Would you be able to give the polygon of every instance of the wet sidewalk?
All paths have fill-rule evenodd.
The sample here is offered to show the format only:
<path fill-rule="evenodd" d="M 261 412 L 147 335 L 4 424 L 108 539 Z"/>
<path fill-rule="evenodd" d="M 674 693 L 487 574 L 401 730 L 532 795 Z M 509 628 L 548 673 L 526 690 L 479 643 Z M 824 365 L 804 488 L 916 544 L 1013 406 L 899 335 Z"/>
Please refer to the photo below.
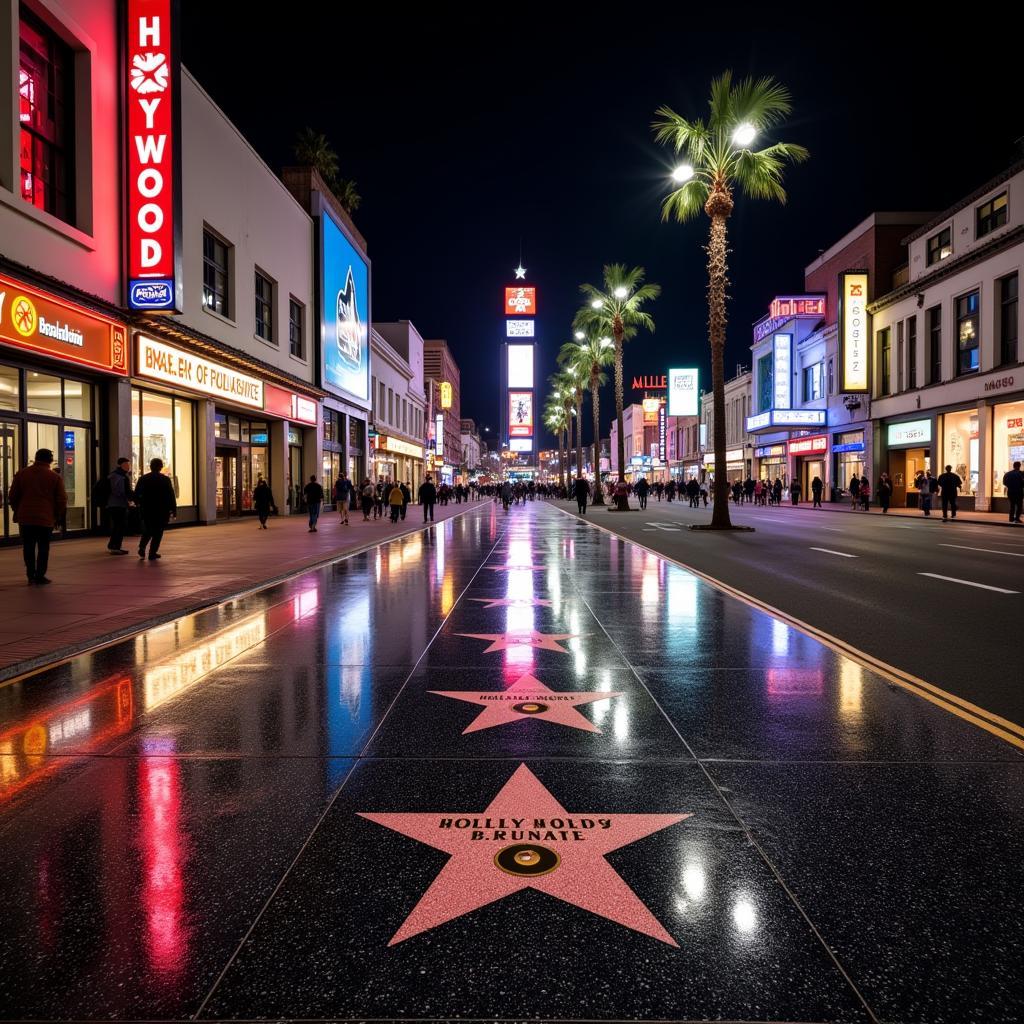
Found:
<path fill-rule="evenodd" d="M 853 508 L 849 499 L 838 502 L 823 502 L 820 511 L 843 512 L 860 516 L 882 515 L 893 517 L 926 518 L 920 509 L 913 508 L 891 508 L 885 514 L 873 500 L 867 513 L 861 508 Z M 1018 530 L 1024 530 L 1024 526 L 1010 522 L 1007 513 L 981 512 L 958 510 L 955 520 L 962 522 L 1007 527 Z M 802 499 L 797 506 L 793 506 L 791 501 L 787 495 L 779 509 L 797 508 L 803 510 L 815 510 L 812 501 Z M 933 505 L 931 518 L 942 519 L 941 503 L 936 500 Z M 765 511 L 775 511 L 776 506 L 764 506 Z M 742 502 L 744 508 L 752 503 Z M 730 499 L 730 507 L 734 504 Z"/>
<path fill-rule="evenodd" d="M 503 513 L 490 505 L 0 688 L 0 888 L 0 1017 L 38 1020 L 462 1020 L 1010 1022 L 1024 1015 L 1018 955 L 1024 935 L 1024 759 L 1018 750 L 647 551 L 540 502 Z"/>
<path fill-rule="evenodd" d="M 53 541 L 48 575 L 54 582 L 48 587 L 27 587 L 20 545 L 0 548 L 0 600 L 7 612 L 0 624 L 0 680 L 79 651 L 119 635 L 194 610 L 387 537 L 422 527 L 422 506 L 409 505 L 406 520 L 393 527 L 389 518 L 364 523 L 361 511 L 350 514 L 348 527 L 341 526 L 336 512 L 323 513 L 316 534 L 309 534 L 307 516 L 271 517 L 266 531 L 259 530 L 255 516 L 208 526 L 175 527 L 165 534 L 159 562 L 140 561 L 136 555 L 138 536 L 125 537 L 126 556 L 111 556 L 106 549 L 107 538 L 98 537 Z M 435 506 L 436 522 L 467 510 L 466 504 Z"/>

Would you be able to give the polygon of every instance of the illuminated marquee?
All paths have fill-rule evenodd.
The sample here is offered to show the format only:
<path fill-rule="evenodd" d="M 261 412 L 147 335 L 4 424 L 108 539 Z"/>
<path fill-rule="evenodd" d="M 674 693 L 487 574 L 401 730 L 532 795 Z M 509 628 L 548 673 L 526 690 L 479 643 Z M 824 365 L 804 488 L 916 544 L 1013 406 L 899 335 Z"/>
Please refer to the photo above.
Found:
<path fill-rule="evenodd" d="M 867 311 L 868 293 L 868 275 L 865 270 L 841 273 L 839 280 L 840 310 L 840 380 L 839 391 L 845 393 L 867 393 L 870 389 L 870 317 Z"/>
<path fill-rule="evenodd" d="M 532 391 L 510 391 L 508 396 L 509 414 L 509 431 L 510 437 L 524 438 L 533 436 L 533 396 Z"/>
<path fill-rule="evenodd" d="M 535 335 L 535 321 L 531 319 L 518 320 L 510 319 L 506 321 L 506 337 L 511 338 L 533 338 Z"/>
<path fill-rule="evenodd" d="M 442 409 L 451 409 L 453 402 L 453 388 L 450 382 L 445 381 L 440 383 L 440 403 Z"/>
<path fill-rule="evenodd" d="M 792 403 L 791 368 L 792 334 L 775 334 L 773 342 L 773 408 L 777 410 L 785 410 L 790 408 Z"/>
<path fill-rule="evenodd" d="M 535 316 L 537 311 L 536 296 L 536 287 L 506 287 L 504 312 L 506 316 Z"/>
<path fill-rule="evenodd" d="M 643 376 L 633 376 L 632 388 L 635 390 L 662 390 L 667 389 L 668 384 L 666 375 L 643 375 Z"/>
<path fill-rule="evenodd" d="M 181 350 L 140 334 L 138 338 L 138 355 L 135 371 L 138 375 L 260 410 L 264 410 L 264 383 L 260 380 L 192 353 Z"/>
<path fill-rule="evenodd" d="M 797 455 L 823 453 L 827 450 L 828 439 L 826 435 L 819 435 L 815 436 L 799 438 L 788 443 L 788 451 L 790 455 Z"/>
<path fill-rule="evenodd" d="M 658 415 L 661 404 L 660 400 L 656 398 L 644 399 L 642 403 L 643 421 L 643 426 L 652 426 L 657 424 L 658 420 Z"/>
<path fill-rule="evenodd" d="M 668 406 L 667 415 L 672 416 L 698 416 L 699 382 L 699 374 L 697 368 L 671 368 L 668 372 Z"/>
<path fill-rule="evenodd" d="M 826 300 L 824 295 L 803 295 L 801 296 L 777 296 L 770 305 L 768 316 L 754 325 L 753 338 L 755 343 L 769 336 L 793 319 L 808 319 L 817 320 L 824 319 L 826 314 Z"/>
<path fill-rule="evenodd" d="M 180 129 L 180 68 L 177 39 L 177 0 L 127 0 L 123 94 L 125 98 L 127 135 L 125 157 L 127 208 L 127 303 L 129 308 L 157 312 L 182 312 Z"/>

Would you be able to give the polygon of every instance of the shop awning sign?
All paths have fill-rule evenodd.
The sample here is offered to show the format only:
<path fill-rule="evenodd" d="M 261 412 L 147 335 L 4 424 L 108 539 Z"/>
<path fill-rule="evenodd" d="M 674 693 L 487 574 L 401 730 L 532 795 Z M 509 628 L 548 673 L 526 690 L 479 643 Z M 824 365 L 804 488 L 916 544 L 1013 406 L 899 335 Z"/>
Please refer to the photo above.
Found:
<path fill-rule="evenodd" d="M 233 403 L 262 410 L 264 409 L 264 382 L 219 363 L 138 334 L 138 356 L 135 369 L 137 375 Z"/>
<path fill-rule="evenodd" d="M 843 393 L 867 393 L 870 389 L 870 317 L 867 310 L 868 294 L 868 275 L 866 271 L 849 271 L 839 275 L 840 317 L 840 382 L 839 391 Z"/>

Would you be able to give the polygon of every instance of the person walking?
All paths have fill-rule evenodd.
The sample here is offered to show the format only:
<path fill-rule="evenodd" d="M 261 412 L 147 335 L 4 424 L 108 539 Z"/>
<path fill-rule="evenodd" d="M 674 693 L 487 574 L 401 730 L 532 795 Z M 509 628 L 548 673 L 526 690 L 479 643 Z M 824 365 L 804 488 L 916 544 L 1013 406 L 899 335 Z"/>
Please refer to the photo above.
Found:
<path fill-rule="evenodd" d="M 16 472 L 9 489 L 8 500 L 12 508 L 14 522 L 18 523 L 22 541 L 24 561 L 28 584 L 44 585 L 52 582 L 46 575 L 48 564 L 51 534 L 54 528 L 63 529 L 67 505 L 67 497 L 62 477 L 51 468 L 54 458 L 53 452 L 46 448 L 37 450 L 32 464 Z"/>
<path fill-rule="evenodd" d="M 1009 519 L 1010 523 L 1022 524 L 1022 506 L 1024 506 L 1024 474 L 1021 470 L 1021 461 L 1015 461 L 1011 470 L 1004 474 L 1002 481 L 1003 485 L 1006 490 L 1009 501 Z"/>
<path fill-rule="evenodd" d="M 892 490 L 892 484 L 888 473 L 883 472 L 880 477 L 878 483 L 878 499 L 883 514 L 888 512 L 890 505 Z"/>
<path fill-rule="evenodd" d="M 339 515 L 339 525 L 349 525 L 348 513 L 353 494 L 353 484 L 344 472 L 334 486 L 334 494 L 335 508 Z"/>
<path fill-rule="evenodd" d="M 794 479 L 791 483 L 789 490 L 790 490 L 791 501 L 793 506 L 798 506 L 801 494 L 801 485 L 798 479 Z"/>
<path fill-rule="evenodd" d="M 755 483 L 749 475 L 748 476 L 744 483 L 744 496 L 747 503 L 754 503 Z"/>
<path fill-rule="evenodd" d="M 811 488 L 813 500 L 813 504 L 812 508 L 822 508 L 822 503 L 821 501 L 823 489 L 823 482 L 819 476 L 815 475 L 811 483 Z"/>
<path fill-rule="evenodd" d="M 107 547 L 109 552 L 114 555 L 128 555 L 128 551 L 122 547 L 126 526 L 126 519 L 129 508 L 133 503 L 133 493 L 130 475 L 131 460 L 126 457 L 118 458 L 117 465 L 107 478 L 107 494 L 105 505 L 111 527 L 111 535 Z"/>
<path fill-rule="evenodd" d="M 509 480 L 505 480 L 502 484 L 500 490 L 500 494 L 504 512 L 507 513 L 513 498 L 513 488 Z"/>
<path fill-rule="evenodd" d="M 399 520 L 404 500 L 404 495 L 402 489 L 396 481 L 392 486 L 388 496 L 388 501 L 390 512 L 390 520 L 392 524 L 397 524 Z"/>
<path fill-rule="evenodd" d="M 267 520 L 272 510 L 277 511 L 270 486 L 260 473 L 253 491 L 253 504 L 259 518 L 259 529 L 267 530 Z"/>
<path fill-rule="evenodd" d="M 324 492 L 322 486 L 317 482 L 315 474 L 311 474 L 309 481 L 302 490 L 308 511 L 309 532 L 317 532 L 317 524 L 324 498 Z"/>
<path fill-rule="evenodd" d="M 862 507 L 865 512 L 869 512 L 869 508 L 871 493 L 870 483 L 866 475 L 862 475 L 860 479 L 859 491 L 858 492 Z"/>
<path fill-rule="evenodd" d="M 383 507 L 386 494 L 384 477 L 379 477 L 375 490 L 374 515 L 373 514 L 374 521 L 383 517 Z"/>
<path fill-rule="evenodd" d="M 146 559 L 148 550 L 148 561 L 154 561 L 160 558 L 159 549 L 163 535 L 171 518 L 176 518 L 176 499 L 171 479 L 162 472 L 163 460 L 154 457 L 149 463 L 150 472 L 142 475 L 136 485 L 134 494 L 135 502 L 141 511 L 142 529 L 138 551 L 139 559 Z"/>
<path fill-rule="evenodd" d="M 640 510 L 647 509 L 647 503 L 650 487 L 645 477 L 641 477 L 634 487 L 634 492 L 638 498 Z"/>
<path fill-rule="evenodd" d="M 411 486 L 409 482 L 406 482 L 399 485 L 402 492 L 403 498 L 400 515 L 401 520 L 405 521 L 407 513 L 407 509 L 412 497 Z"/>
<path fill-rule="evenodd" d="M 855 474 L 851 479 L 849 485 L 849 491 L 851 498 L 851 508 L 856 511 L 859 501 L 860 478 Z"/>
<path fill-rule="evenodd" d="M 962 487 L 963 481 L 952 469 L 952 465 L 946 465 L 944 473 L 939 477 L 937 482 L 940 489 L 940 497 L 943 515 L 943 521 L 947 521 L 947 512 L 950 518 L 955 519 L 957 512 L 957 493 Z"/>
<path fill-rule="evenodd" d="M 419 486 L 418 493 L 418 497 L 423 509 L 423 522 L 434 521 L 434 508 L 437 498 L 437 490 L 432 480 L 432 474 L 427 474 L 424 483 Z"/>
<path fill-rule="evenodd" d="M 376 495 L 375 487 L 369 478 L 364 478 L 360 494 L 364 521 L 370 521 L 370 514 L 374 507 Z"/>
<path fill-rule="evenodd" d="M 589 487 L 587 482 L 582 476 L 578 476 L 575 481 L 574 486 L 574 492 L 578 507 L 578 513 L 585 516 L 587 504 L 589 496 Z"/>
<path fill-rule="evenodd" d="M 932 496 L 934 489 L 934 482 L 930 470 L 922 473 L 915 479 L 919 492 L 919 501 L 924 515 L 930 517 L 932 504 Z"/>

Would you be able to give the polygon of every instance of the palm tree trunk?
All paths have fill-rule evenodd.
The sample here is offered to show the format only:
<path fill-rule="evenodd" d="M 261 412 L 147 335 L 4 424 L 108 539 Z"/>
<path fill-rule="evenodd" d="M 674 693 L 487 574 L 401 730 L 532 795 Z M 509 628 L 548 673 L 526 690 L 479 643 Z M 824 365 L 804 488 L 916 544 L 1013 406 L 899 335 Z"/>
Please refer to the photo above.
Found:
<path fill-rule="evenodd" d="M 577 414 L 576 419 L 576 445 L 577 475 L 583 477 L 582 438 L 582 421 L 583 401 L 584 393 L 582 388 L 578 388 L 576 392 L 576 410 Z"/>
<path fill-rule="evenodd" d="M 711 529 L 732 529 L 728 503 L 729 489 L 727 474 L 725 402 L 724 393 L 724 351 L 726 335 L 727 247 L 727 217 L 732 205 L 731 196 L 719 197 L 718 209 L 711 205 L 716 196 L 713 192 L 707 203 L 712 207 L 708 249 L 708 276 L 709 336 L 712 359 L 714 460 L 715 472 Z M 727 208 L 721 200 L 726 198 L 728 202 Z"/>
<path fill-rule="evenodd" d="M 565 484 L 564 471 L 563 438 L 563 430 L 560 428 L 558 432 L 559 462 L 559 484 L 560 488 L 564 488 Z"/>
<path fill-rule="evenodd" d="M 592 505 L 604 505 L 600 477 L 600 450 L 599 399 L 599 389 L 596 375 L 592 375 L 590 384 L 592 404 L 593 432 L 593 458 L 594 484 Z"/>
<path fill-rule="evenodd" d="M 615 357 L 614 366 L 615 392 L 617 423 L 617 441 L 618 479 L 619 483 L 624 483 L 624 461 L 625 455 L 623 405 L 623 338 L 621 333 L 614 333 L 614 353 Z"/>

